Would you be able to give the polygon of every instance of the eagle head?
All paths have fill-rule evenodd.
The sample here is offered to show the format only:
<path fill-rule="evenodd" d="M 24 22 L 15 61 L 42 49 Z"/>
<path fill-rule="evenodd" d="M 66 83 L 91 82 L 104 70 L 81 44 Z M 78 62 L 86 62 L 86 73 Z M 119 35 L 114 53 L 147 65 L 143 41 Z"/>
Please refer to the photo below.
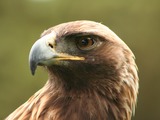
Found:
<path fill-rule="evenodd" d="M 25 116 L 26 118 L 40 119 L 69 120 L 130 120 L 135 108 L 137 98 L 138 90 L 138 82 L 137 67 L 135 62 L 134 55 L 127 45 L 112 31 L 107 27 L 100 23 L 85 20 L 77 21 L 64 23 L 48 29 L 43 32 L 40 39 L 35 42 L 31 49 L 29 57 L 29 62 L 31 71 L 34 76 L 37 66 L 41 66 L 45 67 L 49 74 L 49 79 L 45 86 L 39 91 L 24 105 L 26 109 L 29 107 L 29 111 L 25 113 L 29 116 L 27 117 L 23 111 L 20 113 L 23 113 L 21 117 Z"/>

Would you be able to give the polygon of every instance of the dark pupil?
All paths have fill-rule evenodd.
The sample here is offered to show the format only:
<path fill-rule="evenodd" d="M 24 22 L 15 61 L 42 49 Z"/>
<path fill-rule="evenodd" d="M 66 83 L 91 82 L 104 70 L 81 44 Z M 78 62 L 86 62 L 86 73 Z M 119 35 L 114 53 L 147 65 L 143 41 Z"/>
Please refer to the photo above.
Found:
<path fill-rule="evenodd" d="M 82 40 L 81 41 L 81 45 L 83 46 L 87 46 L 89 42 L 88 39 L 84 39 Z"/>

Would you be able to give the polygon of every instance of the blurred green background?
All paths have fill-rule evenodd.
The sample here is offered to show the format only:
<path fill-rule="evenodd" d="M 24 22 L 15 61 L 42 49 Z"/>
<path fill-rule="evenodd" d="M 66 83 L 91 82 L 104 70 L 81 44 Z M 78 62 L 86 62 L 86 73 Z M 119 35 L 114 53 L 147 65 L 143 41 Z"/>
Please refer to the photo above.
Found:
<path fill-rule="evenodd" d="M 30 72 L 28 64 L 28 55 L 32 45 L 39 37 L 41 33 L 44 30 L 50 27 L 64 22 L 83 19 L 92 20 L 103 23 L 113 30 L 118 36 L 124 40 L 136 55 L 136 61 L 139 68 L 140 85 L 137 108 L 136 109 L 136 114 L 133 120 L 160 120 L 160 63 L 159 65 L 160 59 L 160 0 L 99 0 L 95 1 L 91 0 L 0 0 L 0 119 L 5 117 L 24 102 L 34 93 L 43 86 L 47 79 L 47 74 L 44 69 L 39 68 L 36 75 L 33 77 Z"/>

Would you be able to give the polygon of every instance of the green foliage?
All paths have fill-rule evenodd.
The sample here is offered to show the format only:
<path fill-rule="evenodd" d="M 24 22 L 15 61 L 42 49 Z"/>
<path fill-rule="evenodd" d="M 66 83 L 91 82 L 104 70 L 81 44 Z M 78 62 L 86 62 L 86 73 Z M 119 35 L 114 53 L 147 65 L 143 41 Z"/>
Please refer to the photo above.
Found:
<path fill-rule="evenodd" d="M 103 23 L 109 27 L 128 44 L 135 54 L 137 63 L 139 68 L 140 84 L 140 93 L 138 99 L 138 103 L 136 111 L 136 116 L 132 119 L 137 120 L 156 120 L 160 119 L 159 110 L 160 112 L 160 97 L 159 93 L 160 89 L 159 85 L 160 83 L 159 79 L 160 77 L 159 71 L 160 65 L 159 63 L 160 59 L 159 50 L 160 52 L 160 36 L 159 32 L 160 26 L 160 13 L 159 0 L 122 0 L 121 1 L 115 0 L 100 0 L 98 1 L 84 0 L 79 1 L 77 0 L 11 0 L 1 0 L 0 3 L 0 69 L 0 119 L 2 119 L 23 103 L 34 93 L 44 85 L 47 79 L 47 72 L 42 69 L 38 69 L 36 74 L 33 78 L 29 70 L 28 61 L 28 55 L 32 45 L 39 37 L 43 30 L 60 23 L 70 21 L 83 19 L 92 20 Z"/>

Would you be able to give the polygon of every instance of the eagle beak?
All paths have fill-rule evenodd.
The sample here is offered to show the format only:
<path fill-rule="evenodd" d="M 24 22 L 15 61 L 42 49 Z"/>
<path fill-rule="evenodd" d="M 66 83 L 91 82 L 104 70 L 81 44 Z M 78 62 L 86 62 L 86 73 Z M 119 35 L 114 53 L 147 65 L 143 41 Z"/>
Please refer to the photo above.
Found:
<path fill-rule="evenodd" d="M 42 66 L 43 65 L 50 66 L 54 64 L 57 64 L 57 61 L 66 60 L 84 60 L 84 57 L 73 56 L 63 53 L 57 53 L 55 50 L 55 46 L 56 48 L 55 42 L 56 36 L 54 32 L 51 33 L 47 35 L 46 35 L 35 42 L 30 51 L 29 55 L 29 59 L 30 69 L 33 76 L 35 73 L 35 71 L 38 65 Z"/>

